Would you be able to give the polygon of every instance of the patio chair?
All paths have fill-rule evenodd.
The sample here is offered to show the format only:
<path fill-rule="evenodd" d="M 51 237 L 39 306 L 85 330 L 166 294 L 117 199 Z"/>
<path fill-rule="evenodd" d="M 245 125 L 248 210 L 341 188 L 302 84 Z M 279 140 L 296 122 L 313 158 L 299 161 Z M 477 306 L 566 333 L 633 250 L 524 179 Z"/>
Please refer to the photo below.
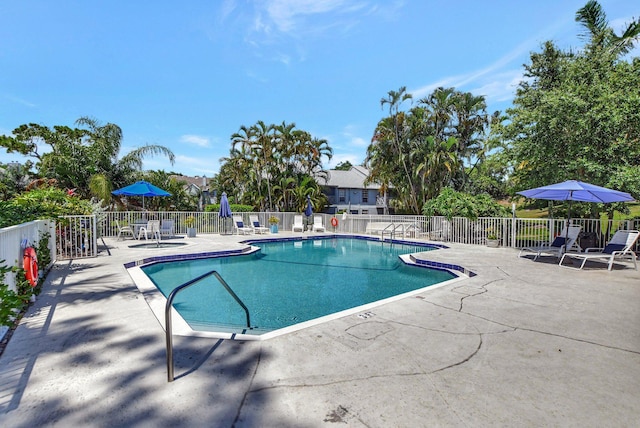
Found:
<path fill-rule="evenodd" d="M 269 228 L 261 226 L 257 216 L 255 215 L 250 215 L 250 220 L 251 226 L 253 229 L 254 233 L 259 234 L 265 234 L 269 232 Z"/>
<path fill-rule="evenodd" d="M 161 239 L 160 232 L 160 220 L 151 220 L 147 222 L 146 226 L 140 227 L 138 234 L 138 239 L 140 239 L 144 236 L 145 240 L 149 240 L 149 235 L 153 239 L 157 239 L 157 240 Z"/>
<path fill-rule="evenodd" d="M 317 214 L 314 218 L 313 226 L 312 230 L 315 232 L 324 232 L 326 231 L 324 226 L 322 217 L 318 215 Z"/>
<path fill-rule="evenodd" d="M 118 221 L 116 219 L 115 224 L 118 230 L 117 239 L 118 241 L 122 235 L 124 241 L 124 234 L 130 234 L 133 239 L 135 237 L 133 229 L 129 226 L 120 226 Z"/>
<path fill-rule="evenodd" d="M 535 261 L 541 254 L 550 255 L 554 255 L 559 258 L 567 251 L 575 250 L 580 251 L 580 248 L 576 242 L 581 230 L 581 226 L 577 225 L 575 226 L 570 226 L 566 228 L 556 237 L 552 243 L 547 243 L 537 246 L 525 247 L 520 250 L 518 257 L 522 256 L 523 252 L 532 252 L 536 254 L 533 260 Z"/>
<path fill-rule="evenodd" d="M 638 230 L 618 230 L 609 242 L 604 248 L 587 248 L 584 253 L 580 253 L 568 252 L 563 255 L 560 261 L 560 266 L 581 270 L 588 260 L 603 261 L 608 263 L 608 270 L 611 270 L 614 262 L 618 260 L 629 260 L 633 261 L 634 267 L 637 270 L 636 254 L 632 249 L 640 234 Z M 583 260 L 579 268 L 575 268 L 572 266 L 563 266 L 563 262 L 565 257 Z"/>
<path fill-rule="evenodd" d="M 241 216 L 233 216 L 234 228 L 235 232 L 239 235 L 241 235 L 239 234 L 248 235 L 253 233 L 253 228 L 245 226 L 243 220 Z"/>
<path fill-rule="evenodd" d="M 303 219 L 302 215 L 295 215 L 294 218 L 294 222 L 292 227 L 292 231 L 294 232 L 298 231 L 300 232 L 304 232 L 304 228 Z"/>
<path fill-rule="evenodd" d="M 165 219 L 161 221 L 160 231 L 160 236 L 163 237 L 173 237 L 175 236 L 174 225 L 174 220 Z"/>

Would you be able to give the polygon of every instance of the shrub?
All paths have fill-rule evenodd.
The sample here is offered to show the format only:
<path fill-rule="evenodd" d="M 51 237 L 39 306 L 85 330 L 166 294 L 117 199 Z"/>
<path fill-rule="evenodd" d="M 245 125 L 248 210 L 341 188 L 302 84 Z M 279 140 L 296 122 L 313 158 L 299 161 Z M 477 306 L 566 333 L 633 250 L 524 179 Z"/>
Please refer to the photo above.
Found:
<path fill-rule="evenodd" d="M 230 204 L 231 211 L 234 212 L 254 212 L 255 210 L 253 206 L 248 205 L 234 204 Z M 220 204 L 213 204 L 205 206 L 205 210 L 207 212 L 219 212 L 220 208 Z"/>
<path fill-rule="evenodd" d="M 29 290 L 29 294 L 20 294 L 20 290 L 24 289 L 24 285 L 18 275 L 20 269 L 16 268 L 11 268 L 4 265 L 5 260 L 0 260 L 0 325 L 7 326 L 11 326 L 13 323 L 15 318 L 27 304 L 29 300 L 31 290 Z M 8 285 L 4 283 L 4 281 L 6 274 L 13 271 L 16 272 L 16 280 L 18 292 L 11 290 Z M 24 279 L 24 270 L 22 276 Z"/>
<path fill-rule="evenodd" d="M 456 191 L 450 188 L 444 188 L 437 197 L 426 202 L 423 206 L 423 214 L 429 216 L 444 216 L 450 220 L 452 217 L 464 217 L 474 220 L 480 217 L 507 217 L 511 215 L 510 210 L 500 205 L 488 194 L 474 195 Z"/>
<path fill-rule="evenodd" d="M 68 195 L 65 191 L 55 188 L 48 187 L 44 188 L 39 188 L 23 193 L 8 201 L 0 201 L 0 228 L 27 222 L 38 219 L 56 219 L 61 215 L 74 215 L 91 214 L 93 209 L 92 204 L 88 201 L 79 199 L 78 197 Z"/>

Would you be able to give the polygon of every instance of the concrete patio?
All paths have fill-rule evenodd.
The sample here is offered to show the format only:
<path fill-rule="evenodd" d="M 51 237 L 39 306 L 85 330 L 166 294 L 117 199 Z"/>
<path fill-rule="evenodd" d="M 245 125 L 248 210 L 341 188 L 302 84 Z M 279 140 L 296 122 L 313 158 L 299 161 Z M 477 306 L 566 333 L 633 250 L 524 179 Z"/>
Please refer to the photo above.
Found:
<path fill-rule="evenodd" d="M 199 252 L 240 247 L 246 236 L 204 235 L 185 240 L 186 246 L 170 249 L 129 249 L 133 241 L 106 240 L 111 256 L 103 249 L 97 258 L 57 262 L 49 273 L 42 294 L 21 321 L 0 359 L 0 427 L 61 426 L 109 426 L 306 427 L 329 426 L 374 427 L 463 426 L 637 426 L 640 416 L 640 273 L 627 264 L 615 266 L 610 273 L 603 264 L 589 263 L 583 272 L 558 267 L 555 257 L 536 262 L 529 258 L 518 258 L 516 249 L 453 244 L 448 248 L 427 253 L 424 258 L 463 265 L 477 276 L 372 309 L 368 317 L 352 315 L 265 341 L 236 341 L 174 336 L 176 381 L 167 383 L 164 331 L 122 264 L 157 254 Z"/>

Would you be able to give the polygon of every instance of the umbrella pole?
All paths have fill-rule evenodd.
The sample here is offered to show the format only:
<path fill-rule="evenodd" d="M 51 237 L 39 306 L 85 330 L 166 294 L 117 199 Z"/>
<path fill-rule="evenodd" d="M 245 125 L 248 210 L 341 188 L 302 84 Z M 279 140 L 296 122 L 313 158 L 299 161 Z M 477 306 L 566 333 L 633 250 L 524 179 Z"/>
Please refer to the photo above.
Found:
<path fill-rule="evenodd" d="M 568 210 L 567 222 L 566 226 L 565 239 L 564 251 L 562 252 L 566 253 L 568 251 L 567 247 L 568 239 L 568 230 L 570 225 L 571 215 L 571 209 L 572 201 L 571 197 L 573 192 L 570 192 L 570 196 Z"/>

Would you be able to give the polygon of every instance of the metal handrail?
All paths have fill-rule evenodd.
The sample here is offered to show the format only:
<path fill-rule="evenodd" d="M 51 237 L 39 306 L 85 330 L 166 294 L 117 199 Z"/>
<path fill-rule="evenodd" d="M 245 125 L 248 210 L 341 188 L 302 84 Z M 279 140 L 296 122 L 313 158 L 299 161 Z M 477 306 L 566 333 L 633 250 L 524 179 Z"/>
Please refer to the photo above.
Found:
<path fill-rule="evenodd" d="M 396 229 L 394 223 L 392 222 L 384 228 L 381 232 L 381 241 L 384 242 L 384 235 L 386 230 L 387 232 L 387 229 L 391 228 L 389 235 L 392 240 L 395 236 L 395 231 Z"/>
<path fill-rule="evenodd" d="M 165 327 L 166 335 L 167 357 L 167 366 L 168 382 L 172 382 L 174 379 L 173 348 L 172 341 L 172 321 L 171 310 L 174 299 L 177 293 L 187 288 L 205 278 L 213 274 L 227 291 L 245 311 L 246 316 L 247 328 L 251 329 L 249 309 L 246 306 L 224 280 L 217 271 L 213 270 L 197 277 L 177 287 L 169 294 L 165 307 Z"/>

